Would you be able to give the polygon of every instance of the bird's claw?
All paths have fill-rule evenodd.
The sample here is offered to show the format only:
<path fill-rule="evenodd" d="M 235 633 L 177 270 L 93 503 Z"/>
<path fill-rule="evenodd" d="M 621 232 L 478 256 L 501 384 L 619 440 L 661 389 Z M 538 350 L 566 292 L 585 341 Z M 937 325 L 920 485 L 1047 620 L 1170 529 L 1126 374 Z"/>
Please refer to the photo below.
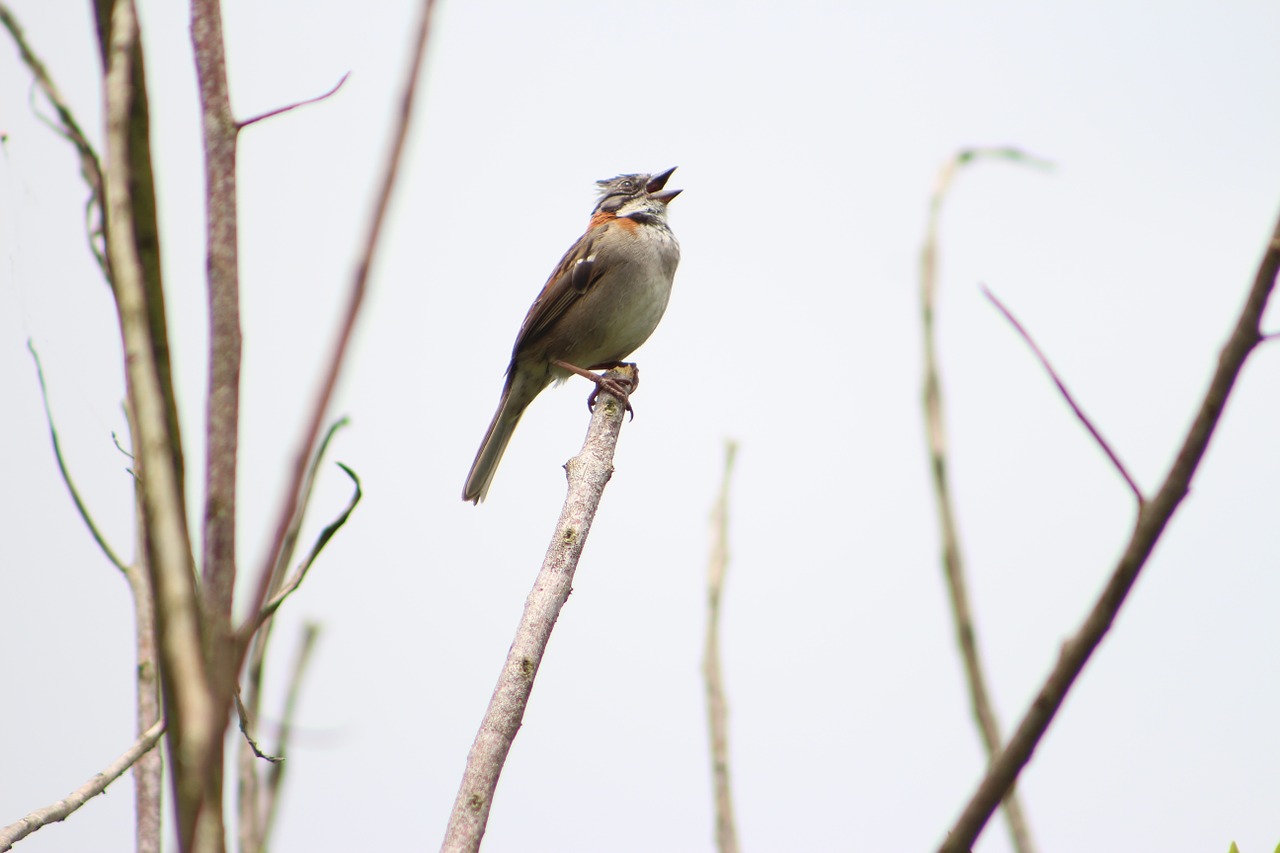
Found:
<path fill-rule="evenodd" d="M 601 376 L 596 379 L 596 386 L 589 396 L 587 402 L 589 411 L 594 411 L 594 407 L 601 389 L 608 392 L 624 404 L 625 410 L 633 421 L 634 417 L 634 409 L 629 400 L 629 390 L 620 383 L 608 377 Z"/>

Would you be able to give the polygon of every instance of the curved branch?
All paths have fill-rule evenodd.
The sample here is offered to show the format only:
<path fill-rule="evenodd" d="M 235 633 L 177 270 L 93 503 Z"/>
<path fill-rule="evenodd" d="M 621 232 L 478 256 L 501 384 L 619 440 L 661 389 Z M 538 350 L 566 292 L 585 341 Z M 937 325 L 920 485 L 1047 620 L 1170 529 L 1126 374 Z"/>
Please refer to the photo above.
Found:
<path fill-rule="evenodd" d="M 980 654 L 951 494 L 940 373 L 937 361 L 934 324 L 937 283 L 938 231 L 942 205 L 960 167 L 982 159 L 1000 159 L 1046 168 L 1047 163 L 1010 148 L 961 150 L 945 163 L 938 176 L 930 203 L 927 231 L 921 254 L 921 308 L 925 367 L 923 403 L 931 476 L 942 542 L 942 561 L 948 589 L 957 643 L 965 673 L 974 718 L 989 759 L 999 751 L 1002 739 Z M 1020 853 L 1032 853 L 1034 846 L 1017 791 L 1010 789 L 1004 796 L 1003 809 L 1015 849 Z"/>
<path fill-rule="evenodd" d="M 110 562 L 126 576 L 132 570 L 113 550 L 91 516 L 71 477 L 62 454 L 57 431 L 49 403 L 46 384 L 40 359 L 32 341 L 28 338 L 27 347 L 35 362 L 37 376 L 56 461 L 63 480 L 79 513 L 99 547 Z"/>

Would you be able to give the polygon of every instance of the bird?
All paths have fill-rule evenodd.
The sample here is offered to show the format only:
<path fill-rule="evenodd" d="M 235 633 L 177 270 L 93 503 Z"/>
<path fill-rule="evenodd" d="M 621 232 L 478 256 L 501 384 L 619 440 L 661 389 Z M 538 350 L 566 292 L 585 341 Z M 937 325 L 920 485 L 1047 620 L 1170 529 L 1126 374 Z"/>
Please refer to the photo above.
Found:
<path fill-rule="evenodd" d="M 666 310 L 680 256 L 680 247 L 668 223 L 667 206 L 682 191 L 664 189 L 676 167 L 657 174 L 625 174 L 596 182 L 600 192 L 586 230 L 560 260 L 524 319 L 514 343 L 499 404 L 470 469 L 463 492 L 463 500 L 478 504 L 486 498 L 498 465 L 527 406 L 552 382 L 560 383 L 573 374 L 584 376 L 627 403 L 626 392 L 613 381 L 589 371 L 615 367 L 650 337 Z"/>

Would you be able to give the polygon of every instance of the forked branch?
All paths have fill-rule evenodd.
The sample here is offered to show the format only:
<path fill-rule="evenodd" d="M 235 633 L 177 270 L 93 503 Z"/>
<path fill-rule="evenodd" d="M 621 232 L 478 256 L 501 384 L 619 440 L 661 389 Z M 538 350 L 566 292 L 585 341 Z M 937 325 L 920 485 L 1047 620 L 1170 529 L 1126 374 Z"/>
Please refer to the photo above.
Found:
<path fill-rule="evenodd" d="M 939 853 L 962 853 L 972 847 L 1005 792 L 1009 790 L 1044 735 L 1077 678 L 1111 626 L 1155 546 L 1190 487 L 1244 363 L 1262 339 L 1260 323 L 1280 270 L 1280 219 L 1275 225 L 1237 323 L 1220 353 L 1214 375 L 1178 453 L 1158 492 L 1140 507 L 1131 538 L 1101 595 L 1075 635 L 1064 644 L 1059 659 L 1005 748 L 992 761 L 985 776 L 942 845 Z"/>

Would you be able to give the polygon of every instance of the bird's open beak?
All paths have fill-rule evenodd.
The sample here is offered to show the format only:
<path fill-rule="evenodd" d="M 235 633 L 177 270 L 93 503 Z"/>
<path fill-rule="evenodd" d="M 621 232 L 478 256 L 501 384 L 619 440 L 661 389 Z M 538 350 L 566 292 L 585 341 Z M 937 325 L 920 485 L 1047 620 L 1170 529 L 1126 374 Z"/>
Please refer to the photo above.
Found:
<path fill-rule="evenodd" d="M 654 197 L 665 204 L 668 203 L 681 193 L 679 189 L 662 192 L 669 178 L 678 167 L 673 167 L 664 172 L 650 178 L 646 186 L 646 191 Z"/>

